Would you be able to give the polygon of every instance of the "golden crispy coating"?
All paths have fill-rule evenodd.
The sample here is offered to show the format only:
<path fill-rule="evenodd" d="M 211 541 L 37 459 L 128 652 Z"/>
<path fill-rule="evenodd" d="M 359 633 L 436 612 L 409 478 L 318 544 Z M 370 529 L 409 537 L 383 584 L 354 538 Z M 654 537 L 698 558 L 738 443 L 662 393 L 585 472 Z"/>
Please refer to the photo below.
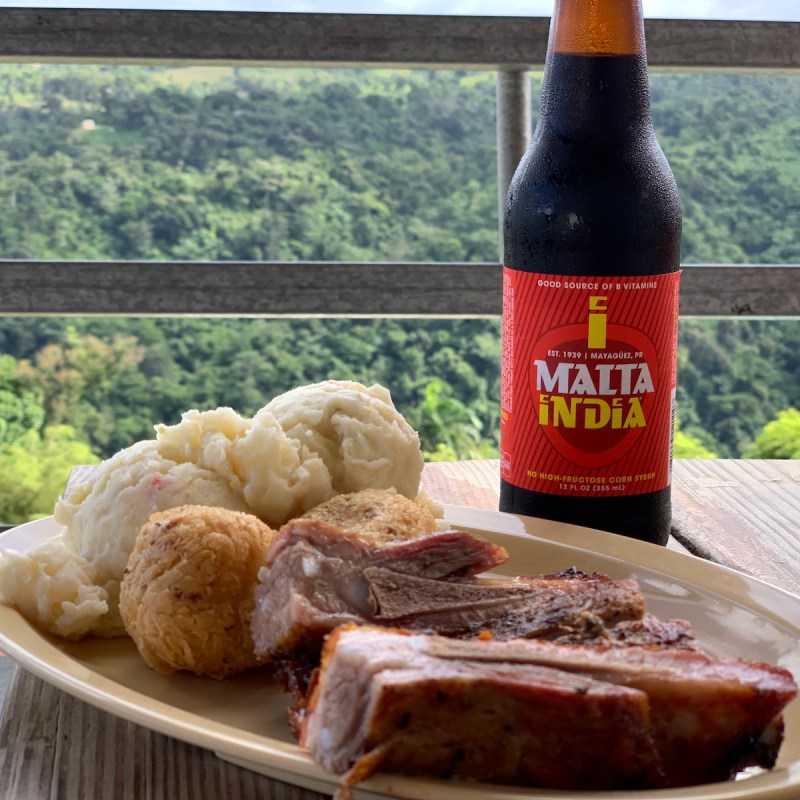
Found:
<path fill-rule="evenodd" d="M 217 678 L 227 677 L 256 665 L 248 622 L 254 607 L 254 588 L 256 577 L 274 533 L 267 525 L 253 515 L 221 508 L 189 505 L 155 513 L 140 529 L 121 584 L 120 611 L 124 625 L 148 665 L 165 675 L 184 670 Z"/>
<path fill-rule="evenodd" d="M 354 493 L 337 495 L 306 512 L 303 517 L 321 520 L 358 535 L 363 539 L 378 544 L 403 540 L 435 532 L 437 528 L 437 521 L 429 507 L 403 496 L 393 489 L 366 489 Z"/>

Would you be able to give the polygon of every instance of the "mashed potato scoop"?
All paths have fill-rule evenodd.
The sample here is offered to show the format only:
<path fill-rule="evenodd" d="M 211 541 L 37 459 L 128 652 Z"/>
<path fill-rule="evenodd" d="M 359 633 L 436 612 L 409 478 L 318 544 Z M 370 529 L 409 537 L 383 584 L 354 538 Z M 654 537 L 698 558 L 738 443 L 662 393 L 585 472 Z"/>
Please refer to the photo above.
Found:
<path fill-rule="evenodd" d="M 297 441 L 321 458 L 330 474 L 334 494 L 349 493 L 369 488 L 378 489 L 393 488 L 406 497 L 413 498 L 417 495 L 424 462 L 418 434 L 393 404 L 389 390 L 377 384 L 368 387 L 356 382 L 330 380 L 297 388 L 276 397 L 262 409 L 275 418 L 289 437 Z"/>

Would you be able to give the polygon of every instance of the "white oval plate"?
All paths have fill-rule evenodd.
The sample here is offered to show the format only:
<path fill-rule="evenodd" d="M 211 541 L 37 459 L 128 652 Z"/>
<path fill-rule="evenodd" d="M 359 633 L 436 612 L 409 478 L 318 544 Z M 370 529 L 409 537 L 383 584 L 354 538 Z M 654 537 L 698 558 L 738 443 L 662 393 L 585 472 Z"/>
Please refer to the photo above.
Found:
<path fill-rule="evenodd" d="M 224 682 L 187 675 L 161 676 L 147 667 L 129 639 L 66 642 L 40 633 L 14 609 L 0 604 L 0 647 L 24 668 L 65 691 L 115 715 L 179 739 L 215 751 L 222 759 L 293 784 L 331 795 L 337 779 L 323 771 L 291 740 L 286 721 L 287 698 L 272 685 L 266 672 L 256 670 Z M 800 598 L 738 572 L 684 554 L 607 533 L 547 521 L 447 505 L 444 514 L 453 527 L 465 529 L 506 547 L 510 560 L 495 572 L 515 575 L 554 572 L 570 567 L 639 579 L 649 610 L 662 617 L 688 618 L 705 650 L 715 655 L 763 661 L 781 665 L 800 678 Z M 776 769 L 733 781 L 675 790 L 564 793 L 545 790 L 378 775 L 358 786 L 356 797 L 400 797 L 415 800 L 466 800 L 489 797 L 505 800 L 560 800 L 582 797 L 598 800 L 635 800 L 672 798 L 690 800 L 786 800 L 800 796 L 800 702 L 798 698 L 786 709 L 786 736 Z M 52 517 L 17 527 L 0 536 L 0 547 L 23 551 L 60 532 Z"/>

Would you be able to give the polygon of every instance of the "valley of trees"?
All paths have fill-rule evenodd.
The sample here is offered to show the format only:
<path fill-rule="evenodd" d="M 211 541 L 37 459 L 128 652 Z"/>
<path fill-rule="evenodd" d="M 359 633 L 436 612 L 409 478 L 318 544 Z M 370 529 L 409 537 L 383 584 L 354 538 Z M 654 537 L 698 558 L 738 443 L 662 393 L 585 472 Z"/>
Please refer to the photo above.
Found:
<path fill-rule="evenodd" d="M 0 258 L 53 259 L 352 260 L 494 261 L 497 253 L 494 75 L 468 72 L 346 71 L 3 65 L 0 73 Z M 382 383 L 420 434 L 429 459 L 496 455 L 499 406 L 499 320 L 167 319 L 0 317 L 0 522 L 18 522 L 49 512 L 72 464 L 96 461 L 152 433 L 153 423 L 176 421 L 184 410 L 229 405 L 249 415 L 282 390 L 330 377 Z M 684 263 L 800 263 L 800 80 L 794 76 L 653 75 L 653 111 L 659 138 L 676 174 L 684 206 Z M 676 456 L 800 457 L 800 323 L 796 320 L 681 320 Z"/>

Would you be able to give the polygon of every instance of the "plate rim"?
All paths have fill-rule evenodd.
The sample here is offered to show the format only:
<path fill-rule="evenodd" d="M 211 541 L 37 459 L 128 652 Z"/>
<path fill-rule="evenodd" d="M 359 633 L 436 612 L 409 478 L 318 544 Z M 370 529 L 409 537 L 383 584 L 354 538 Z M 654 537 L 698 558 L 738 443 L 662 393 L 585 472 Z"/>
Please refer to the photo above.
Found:
<path fill-rule="evenodd" d="M 39 631 L 16 609 L 0 600 L 0 648 L 15 662 L 49 684 L 101 710 L 154 731 L 209 750 L 230 763 L 316 791 L 323 785 L 332 791 L 338 786 L 338 778 L 319 767 L 298 745 L 249 731 L 173 706 L 89 669 L 56 646 L 53 638 Z M 617 560 L 630 567 L 643 567 L 695 586 L 700 586 L 784 625 L 800 637 L 800 626 L 784 615 L 744 599 L 728 578 L 732 576 L 761 593 L 788 600 L 800 617 L 800 597 L 745 573 L 698 557 L 602 531 L 484 509 L 444 504 L 445 519 L 455 528 L 477 534 L 493 533 L 535 543 L 554 544 Z M 636 791 L 570 792 L 568 796 L 596 800 L 640 800 L 644 798 L 686 800 L 789 800 L 800 794 L 800 758 L 785 766 L 742 781 L 732 781 L 678 789 Z M 533 787 L 451 783 L 404 776 L 378 774 L 358 785 L 355 797 L 400 797 L 415 800 L 496 797 L 505 800 L 565 800 L 565 793 Z M 11 532 L 24 533 L 24 529 L 50 528 L 54 537 L 63 528 L 50 516 L 21 525 L 0 534 L 0 549 Z M 687 571 L 698 572 L 721 580 L 703 584 L 685 576 Z M 22 645 L 15 639 L 14 634 L 22 634 Z"/>
<path fill-rule="evenodd" d="M 743 571 L 696 555 L 605 531 L 558 522 L 551 520 L 482 509 L 444 504 L 445 516 L 455 527 L 479 535 L 481 531 L 493 530 L 512 537 L 577 548 L 588 553 L 617 560 L 621 564 L 644 567 L 696 585 L 689 573 L 701 572 L 712 581 L 703 585 L 722 597 L 742 603 L 741 593 L 734 589 L 730 579 L 735 579 L 765 593 L 779 595 L 797 611 L 797 621 L 788 620 L 783 613 L 775 615 L 767 608 L 754 608 L 752 603 L 744 602 L 752 610 L 763 612 L 793 629 L 800 637 L 800 595 Z M 503 520 L 504 525 L 492 527 L 492 520 Z M 651 564 L 651 558 L 659 562 Z"/>

